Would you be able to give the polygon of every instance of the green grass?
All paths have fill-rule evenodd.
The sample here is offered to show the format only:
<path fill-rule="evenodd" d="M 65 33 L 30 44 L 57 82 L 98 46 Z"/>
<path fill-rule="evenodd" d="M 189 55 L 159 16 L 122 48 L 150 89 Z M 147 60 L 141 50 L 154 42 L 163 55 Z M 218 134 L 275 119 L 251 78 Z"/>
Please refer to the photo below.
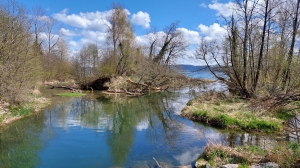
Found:
<path fill-rule="evenodd" d="M 2 123 L 4 119 L 4 115 L 0 116 L 0 123 Z"/>
<path fill-rule="evenodd" d="M 57 94 L 58 96 L 67 97 L 79 97 L 87 95 L 83 93 L 73 93 L 69 92 L 71 93 L 65 93 Z"/>
<path fill-rule="evenodd" d="M 281 113 L 276 113 L 276 115 L 269 113 L 265 113 L 250 111 L 247 107 L 247 103 L 240 100 L 228 99 L 233 101 L 232 102 L 227 100 L 219 101 L 221 100 L 216 100 L 216 102 L 210 101 L 196 101 L 198 100 L 189 101 L 188 106 L 185 107 L 183 111 L 183 115 L 193 120 L 219 128 L 226 129 L 238 130 L 242 130 L 252 132 L 278 132 L 282 131 L 283 127 L 281 123 L 285 121 L 284 119 L 290 118 L 291 115 L 288 113 L 283 114 Z"/>
<path fill-rule="evenodd" d="M 11 112 L 12 116 L 29 116 L 34 110 L 32 107 L 28 106 L 24 105 L 26 106 L 13 106 L 9 107 L 9 111 Z"/>
<path fill-rule="evenodd" d="M 283 108 L 280 108 L 276 110 L 278 111 L 275 112 L 275 116 L 278 118 L 282 119 L 286 121 L 290 119 L 296 115 L 291 111 L 287 111 L 287 110 Z"/>
<path fill-rule="evenodd" d="M 205 123 L 219 128 L 230 129 L 239 130 L 254 131 L 263 132 L 261 131 L 268 132 L 275 132 L 280 131 L 282 130 L 282 126 L 280 122 L 274 121 L 267 121 L 263 119 L 260 119 L 251 115 L 251 118 L 250 116 L 246 117 L 246 118 L 242 116 L 240 117 L 232 116 L 228 115 L 221 110 L 214 110 L 214 114 L 213 112 L 209 112 L 205 110 L 201 110 L 193 112 L 192 111 L 192 115 L 194 115 L 197 120 L 201 122 L 206 122 Z"/>

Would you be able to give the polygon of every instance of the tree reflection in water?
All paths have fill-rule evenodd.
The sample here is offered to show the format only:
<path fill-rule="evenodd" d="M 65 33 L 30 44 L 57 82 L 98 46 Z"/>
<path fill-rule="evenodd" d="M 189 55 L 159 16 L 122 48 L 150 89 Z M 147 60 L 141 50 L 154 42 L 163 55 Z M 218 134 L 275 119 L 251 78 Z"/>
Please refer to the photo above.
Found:
<path fill-rule="evenodd" d="M 156 165 L 155 161 L 151 158 L 155 157 L 161 164 L 168 165 L 174 164 L 175 166 L 190 164 L 198 158 L 208 141 L 212 141 L 217 142 L 222 141 L 231 146 L 248 144 L 264 146 L 271 136 L 258 135 L 254 135 L 246 133 L 234 133 L 226 131 L 222 133 L 214 129 L 188 120 L 175 113 L 177 107 L 174 103 L 182 102 L 183 97 L 182 93 L 169 93 L 167 92 L 137 97 L 125 97 L 121 95 L 108 96 L 101 94 L 88 95 L 84 97 L 74 98 L 58 98 L 58 102 L 46 109 L 44 114 L 22 120 L 0 134 L 0 167 L 36 167 L 40 156 L 42 161 L 40 165 L 44 166 L 48 164 L 56 165 L 74 167 L 79 163 L 85 166 L 89 163 L 95 162 L 95 164 L 103 167 L 122 166 L 128 167 L 135 166 L 150 167 Z M 53 140 L 50 146 L 43 148 L 49 139 Z M 70 160 L 70 162 L 55 162 L 62 159 Z M 185 97 L 185 103 L 192 97 Z M 64 147 L 62 152 L 60 147 Z M 45 154 L 41 156 L 39 152 Z M 88 163 L 85 159 L 90 159 Z"/>
<path fill-rule="evenodd" d="M 294 140 L 298 142 L 299 144 L 300 142 L 300 116 L 298 115 L 290 119 L 290 121 L 288 123 L 288 127 L 286 129 L 286 139 L 289 140 Z"/>
<path fill-rule="evenodd" d="M 15 168 L 19 167 L 26 168 L 30 168 L 36 166 L 39 162 L 38 151 L 43 148 L 44 144 L 40 139 L 40 135 L 43 130 L 44 126 L 44 121 L 43 123 L 44 116 L 35 116 L 28 119 L 23 120 L 15 122 L 13 126 L 8 126 L 0 132 L 0 168 Z"/>

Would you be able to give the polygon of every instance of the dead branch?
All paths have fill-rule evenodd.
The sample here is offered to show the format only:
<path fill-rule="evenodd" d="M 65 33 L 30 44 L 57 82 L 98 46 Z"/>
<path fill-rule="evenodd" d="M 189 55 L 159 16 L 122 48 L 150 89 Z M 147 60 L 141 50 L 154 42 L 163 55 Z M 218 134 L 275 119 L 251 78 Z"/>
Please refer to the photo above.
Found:
<path fill-rule="evenodd" d="M 45 84 L 51 87 L 50 89 L 58 88 L 62 88 L 68 90 L 70 90 L 72 92 L 81 92 L 81 90 L 71 87 L 67 86 L 56 86 L 48 84 Z"/>
<path fill-rule="evenodd" d="M 159 168 L 162 168 L 158 161 L 153 157 L 154 161 L 155 161 Z"/>

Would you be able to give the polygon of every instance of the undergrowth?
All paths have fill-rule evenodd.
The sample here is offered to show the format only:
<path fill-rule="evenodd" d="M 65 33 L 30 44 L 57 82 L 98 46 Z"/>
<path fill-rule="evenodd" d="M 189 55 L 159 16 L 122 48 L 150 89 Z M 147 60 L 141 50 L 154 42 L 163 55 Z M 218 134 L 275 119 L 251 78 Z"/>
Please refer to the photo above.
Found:
<path fill-rule="evenodd" d="M 247 100 L 239 99 L 235 97 L 222 93 L 214 92 L 205 93 L 201 96 L 189 101 L 186 107 L 182 110 L 182 115 L 191 119 L 192 120 L 197 121 L 213 126 L 220 128 L 227 129 L 242 130 L 246 131 L 267 132 L 278 132 L 283 130 L 282 123 L 293 116 L 294 116 L 294 112 L 284 112 L 280 111 L 280 109 L 274 112 L 271 112 L 263 110 L 259 110 L 256 109 L 257 111 L 252 110 L 249 106 L 250 102 Z"/>
<path fill-rule="evenodd" d="M 278 163 L 280 167 L 284 168 L 288 168 L 293 167 L 297 164 L 297 160 L 300 156 L 300 148 L 298 142 L 281 142 L 275 144 L 272 148 L 264 149 L 258 146 L 253 145 L 249 145 L 239 146 L 234 148 L 222 145 L 222 144 L 209 143 L 205 148 L 203 154 L 201 155 L 199 160 L 205 159 L 210 165 L 216 167 L 221 165 L 230 164 L 239 164 L 239 167 L 247 167 L 258 163 L 273 162 Z"/>
<path fill-rule="evenodd" d="M 9 111 L 11 112 L 12 116 L 27 116 L 31 114 L 34 110 L 32 107 L 28 106 L 24 105 L 26 106 L 13 106 L 9 107 Z"/>

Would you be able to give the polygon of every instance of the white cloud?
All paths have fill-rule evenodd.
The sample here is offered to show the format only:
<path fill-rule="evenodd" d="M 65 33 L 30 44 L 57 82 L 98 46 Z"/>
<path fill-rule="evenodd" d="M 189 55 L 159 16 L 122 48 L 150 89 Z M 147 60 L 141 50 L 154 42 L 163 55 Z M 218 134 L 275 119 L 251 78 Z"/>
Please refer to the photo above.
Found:
<path fill-rule="evenodd" d="M 131 22 L 134 24 L 143 26 L 145 28 L 149 28 L 150 26 L 150 22 L 151 22 L 149 14 L 146 12 L 139 11 L 138 13 L 132 15 Z"/>
<path fill-rule="evenodd" d="M 83 30 L 82 29 L 81 34 L 82 38 L 80 40 L 77 44 L 77 46 L 81 46 L 80 47 L 87 44 L 91 43 L 95 43 L 95 42 L 100 45 L 104 44 L 106 39 L 106 33 L 104 33 L 100 31 Z"/>
<path fill-rule="evenodd" d="M 138 44 L 143 46 L 148 44 L 149 41 L 147 35 L 143 35 L 141 36 L 137 36 L 136 35 L 135 40 Z"/>
<path fill-rule="evenodd" d="M 191 50 L 186 52 L 189 52 L 189 54 L 187 54 L 183 57 L 177 58 L 176 62 L 174 63 L 178 64 L 182 64 L 193 65 L 198 66 L 198 65 L 202 66 L 207 64 L 203 61 L 195 58 L 194 55 L 194 50 Z"/>
<path fill-rule="evenodd" d="M 91 12 L 75 14 L 67 14 L 67 10 L 65 9 L 59 13 L 55 13 L 53 16 L 55 19 L 67 25 L 73 26 L 73 27 L 91 30 L 95 30 L 104 32 L 107 28 L 109 25 L 108 21 L 106 19 L 108 15 L 109 15 L 111 11 L 107 11 L 101 12 L 97 11 L 95 12 Z"/>
<path fill-rule="evenodd" d="M 177 28 L 178 31 L 182 32 L 185 39 L 189 44 L 197 44 L 199 42 L 200 38 L 199 33 L 195 31 L 189 30 L 185 28 Z"/>
<path fill-rule="evenodd" d="M 218 23 L 214 23 L 213 25 L 207 26 L 202 24 L 201 23 L 198 27 L 200 31 L 201 34 L 208 40 L 218 40 L 222 39 L 225 34 L 227 33 L 225 28 L 220 26 Z"/>
<path fill-rule="evenodd" d="M 72 40 L 70 42 L 69 40 L 69 45 L 71 45 L 73 47 L 77 47 L 78 44 L 76 44 L 78 43 Z"/>
<path fill-rule="evenodd" d="M 47 23 L 51 22 L 51 18 L 48 16 L 40 16 L 39 15 L 38 20 L 46 22 L 49 22 Z"/>
<path fill-rule="evenodd" d="M 60 31 L 60 33 L 66 36 L 75 36 L 76 34 L 74 32 L 64 28 L 61 28 Z"/>
<path fill-rule="evenodd" d="M 209 7 L 204 3 L 202 3 L 198 6 L 205 8 Z"/>
<path fill-rule="evenodd" d="M 216 1 L 213 1 L 213 4 L 209 4 L 208 6 L 209 8 L 217 11 L 217 15 L 219 16 L 221 15 L 225 17 L 228 17 L 232 15 L 233 14 L 235 14 L 235 10 L 239 8 L 237 4 L 232 2 L 224 3 L 220 3 Z"/>

